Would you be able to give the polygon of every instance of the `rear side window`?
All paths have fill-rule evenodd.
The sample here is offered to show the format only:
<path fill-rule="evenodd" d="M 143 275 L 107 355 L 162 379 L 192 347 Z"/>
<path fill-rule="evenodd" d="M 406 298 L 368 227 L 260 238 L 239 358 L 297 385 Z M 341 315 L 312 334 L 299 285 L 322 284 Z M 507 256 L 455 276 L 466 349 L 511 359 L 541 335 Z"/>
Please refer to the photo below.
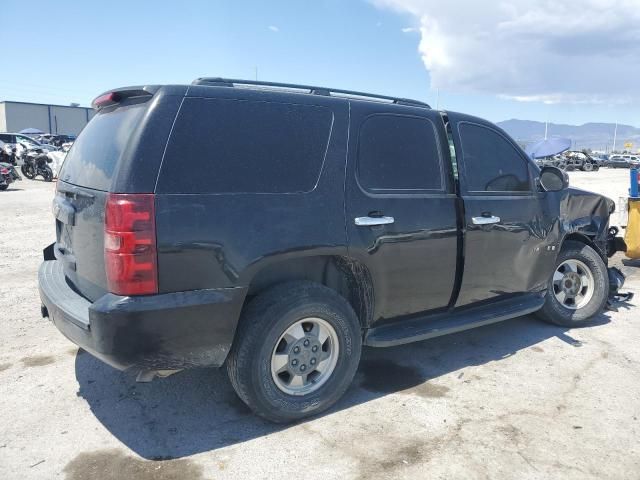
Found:
<path fill-rule="evenodd" d="M 317 106 L 260 101 L 189 98 L 184 101 L 174 127 L 164 159 L 157 191 L 165 193 L 283 193 L 308 192 L 314 189 L 321 172 L 333 122 L 333 114 L 328 108 Z"/>
<path fill-rule="evenodd" d="M 437 144 L 435 127 L 431 121 L 423 118 L 385 114 L 377 114 L 366 119 L 361 128 L 359 138 L 358 163 L 358 180 L 361 186 L 368 191 L 380 193 L 384 192 L 441 190 L 443 186 L 442 181 L 440 156 Z"/>
<path fill-rule="evenodd" d="M 99 112 L 92 118 L 82 131 L 67 154 L 59 177 L 66 182 L 81 186 L 98 190 L 108 191 L 111 185 L 113 174 L 134 130 L 141 120 L 146 108 L 145 103 L 140 105 L 124 106 L 111 111 L 107 110 Z"/>
<path fill-rule="evenodd" d="M 492 129 L 483 126 L 470 123 L 461 123 L 459 126 L 467 187 L 468 191 L 483 192 L 525 192 L 530 190 L 527 162 L 509 141 Z"/>

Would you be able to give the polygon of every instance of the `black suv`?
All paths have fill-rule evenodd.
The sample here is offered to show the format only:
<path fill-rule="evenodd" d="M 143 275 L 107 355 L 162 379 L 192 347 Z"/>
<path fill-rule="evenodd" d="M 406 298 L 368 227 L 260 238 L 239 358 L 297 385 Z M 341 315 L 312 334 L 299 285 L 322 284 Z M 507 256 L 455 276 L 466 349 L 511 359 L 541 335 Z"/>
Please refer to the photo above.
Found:
<path fill-rule="evenodd" d="M 607 258 L 616 249 L 607 224 L 615 204 L 600 195 L 568 188 L 566 174 L 554 167 L 538 168 L 506 133 L 486 120 L 458 113 L 438 111 L 418 101 L 317 87 L 203 77 L 189 86 L 146 86 L 112 90 L 93 101 L 97 112 L 70 149 L 59 177 L 53 206 L 57 241 L 45 249 L 39 276 L 42 310 L 65 336 L 88 352 L 119 369 L 135 368 L 147 379 L 160 371 L 225 365 L 237 393 L 255 412 L 274 421 L 290 421 L 320 412 L 341 398 L 357 370 L 362 346 L 386 347 L 426 339 L 535 312 L 544 319 L 565 326 L 577 326 L 602 311 L 609 293 Z"/>

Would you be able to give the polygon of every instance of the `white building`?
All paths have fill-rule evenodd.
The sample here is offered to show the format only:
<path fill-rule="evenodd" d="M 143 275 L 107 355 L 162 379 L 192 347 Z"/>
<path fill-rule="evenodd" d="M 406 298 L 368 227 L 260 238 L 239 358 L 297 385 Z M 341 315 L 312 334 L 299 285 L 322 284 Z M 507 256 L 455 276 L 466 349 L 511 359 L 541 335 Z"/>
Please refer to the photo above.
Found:
<path fill-rule="evenodd" d="M 95 112 L 92 108 L 20 102 L 8 101 L 0 101 L 0 132 L 18 132 L 26 128 L 37 128 L 46 133 L 76 135 L 83 129 Z"/>

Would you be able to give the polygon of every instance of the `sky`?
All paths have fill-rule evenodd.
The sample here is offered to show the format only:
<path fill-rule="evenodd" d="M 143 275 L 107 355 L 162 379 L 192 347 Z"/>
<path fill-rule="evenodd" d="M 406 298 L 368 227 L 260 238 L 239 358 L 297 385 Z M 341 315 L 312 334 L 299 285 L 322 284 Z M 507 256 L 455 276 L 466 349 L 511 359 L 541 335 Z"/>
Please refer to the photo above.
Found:
<path fill-rule="evenodd" d="M 477 115 L 495 122 L 513 118 L 561 123 L 616 122 L 640 126 L 640 0 L 457 0 L 316 0 L 136 2 L 132 1 L 28 1 L 2 0 L 0 38 L 4 60 L 0 70 L 0 100 L 89 105 L 93 98 L 110 88 L 144 84 L 189 83 L 199 76 L 219 76 L 318 85 L 393 95 L 426 101 L 435 107 Z"/>

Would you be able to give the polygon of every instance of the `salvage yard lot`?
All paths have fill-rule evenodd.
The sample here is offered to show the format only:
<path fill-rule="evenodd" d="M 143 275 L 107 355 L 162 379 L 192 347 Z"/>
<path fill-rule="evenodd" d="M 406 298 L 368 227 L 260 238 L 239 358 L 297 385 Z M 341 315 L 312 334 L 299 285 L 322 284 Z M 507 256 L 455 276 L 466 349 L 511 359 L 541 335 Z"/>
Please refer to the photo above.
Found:
<path fill-rule="evenodd" d="M 293 471 L 296 477 L 333 479 L 400 478 L 637 478 L 640 471 L 640 327 L 635 299 L 617 312 L 606 312 L 585 328 L 573 330 L 547 325 L 529 316 L 433 340 L 389 349 L 366 349 L 354 384 L 338 405 L 320 417 L 291 426 L 275 426 L 253 416 L 235 395 L 222 370 L 206 369 L 184 372 L 147 384 L 136 384 L 134 375 L 120 373 L 77 349 L 40 316 L 36 277 L 42 248 L 54 239 L 51 205 L 54 184 L 25 180 L 0 193 L 1 216 L 0 233 L 0 479 L 177 479 L 181 480 L 267 478 Z M 615 200 L 626 195 L 629 171 L 603 169 L 596 173 L 570 172 L 571 184 L 604 194 Z M 631 262 L 625 262 L 630 276 L 624 289 L 640 293 L 640 276 Z"/>

